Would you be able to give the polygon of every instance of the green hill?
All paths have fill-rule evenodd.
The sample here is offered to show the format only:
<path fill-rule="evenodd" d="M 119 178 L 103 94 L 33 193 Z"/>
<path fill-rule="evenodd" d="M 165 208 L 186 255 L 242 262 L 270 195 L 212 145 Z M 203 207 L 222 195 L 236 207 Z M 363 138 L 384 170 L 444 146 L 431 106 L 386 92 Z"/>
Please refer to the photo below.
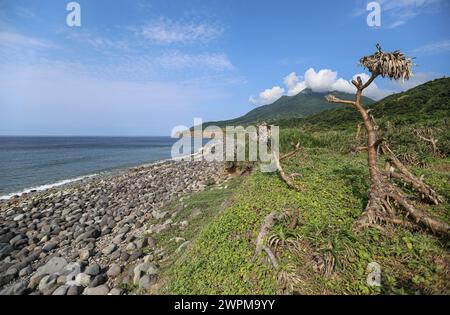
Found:
<path fill-rule="evenodd" d="M 391 95 L 375 103 L 365 103 L 368 107 L 372 108 L 372 113 L 375 118 L 385 120 L 389 120 L 396 125 L 415 124 L 429 123 L 432 128 L 434 120 L 438 120 L 442 122 L 450 117 L 450 78 L 441 78 L 426 83 L 404 92 Z M 357 111 L 349 106 L 327 110 L 307 117 L 302 119 L 297 118 L 287 119 L 275 119 L 270 121 L 284 127 L 289 127 L 308 126 L 313 127 L 318 130 L 323 129 L 340 129 L 344 128 L 350 124 L 353 125 L 361 120 Z"/>
<path fill-rule="evenodd" d="M 204 127 L 211 125 L 215 125 L 221 127 L 228 125 L 234 126 L 241 125 L 247 125 L 263 121 L 270 121 L 282 119 L 306 117 L 332 108 L 339 108 L 343 105 L 335 104 L 330 104 L 325 101 L 325 95 L 332 94 L 343 99 L 353 99 L 355 95 L 341 92 L 328 92 L 324 93 L 314 92 L 309 89 L 307 89 L 294 96 L 284 96 L 271 104 L 258 107 L 244 115 L 235 119 L 205 123 Z M 375 101 L 366 97 L 363 97 L 363 102 L 367 104 L 371 104 Z"/>

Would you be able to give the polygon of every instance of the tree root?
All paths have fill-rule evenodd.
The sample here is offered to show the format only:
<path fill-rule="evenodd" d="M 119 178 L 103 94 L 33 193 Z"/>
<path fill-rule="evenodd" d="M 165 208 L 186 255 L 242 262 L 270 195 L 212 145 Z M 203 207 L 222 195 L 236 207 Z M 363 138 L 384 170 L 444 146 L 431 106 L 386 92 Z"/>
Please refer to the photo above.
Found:
<path fill-rule="evenodd" d="M 278 267 L 278 263 L 276 257 L 269 247 L 265 246 L 263 247 L 265 248 L 263 248 L 266 252 L 274 268 L 277 269 Z"/>
<path fill-rule="evenodd" d="M 268 234 L 278 220 L 281 220 L 284 216 L 284 214 L 276 213 L 278 212 L 273 211 L 266 217 L 261 226 L 260 231 L 257 237 L 256 242 L 256 248 L 252 259 L 253 263 L 256 259 L 258 255 L 263 249 L 267 252 L 267 250 L 265 250 L 265 242 Z"/>
<path fill-rule="evenodd" d="M 381 223 L 390 223 L 399 225 L 411 229 L 417 229 L 421 227 L 431 230 L 432 233 L 444 236 L 448 236 L 450 227 L 445 223 L 435 219 L 429 216 L 422 211 L 415 208 L 402 193 L 399 188 L 390 183 L 386 182 L 370 188 L 369 195 L 369 201 L 363 213 L 355 224 L 357 230 L 366 227 L 378 225 Z M 411 221 L 399 218 L 396 209 L 403 209 L 406 218 L 411 217 Z M 390 204 L 392 199 L 395 205 Z"/>
<path fill-rule="evenodd" d="M 443 201 L 443 198 L 435 191 L 431 187 L 426 184 L 420 179 L 414 176 L 401 162 L 390 149 L 385 143 L 382 148 L 384 154 L 388 155 L 388 163 L 385 167 L 385 176 L 396 178 L 409 185 L 416 191 L 421 194 L 422 199 L 427 199 L 437 205 Z M 396 168 L 400 173 L 395 172 Z M 389 164 L 392 163 L 392 166 Z"/>

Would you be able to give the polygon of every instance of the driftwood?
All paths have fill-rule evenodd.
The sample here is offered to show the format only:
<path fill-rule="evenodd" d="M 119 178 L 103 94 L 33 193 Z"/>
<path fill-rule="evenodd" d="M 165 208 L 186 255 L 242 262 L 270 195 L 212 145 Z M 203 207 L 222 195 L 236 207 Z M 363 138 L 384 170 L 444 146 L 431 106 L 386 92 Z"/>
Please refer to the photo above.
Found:
<path fill-rule="evenodd" d="M 265 241 L 269 232 L 273 227 L 277 221 L 281 220 L 284 216 L 285 215 L 273 211 L 266 217 L 261 226 L 260 231 L 257 237 L 256 242 L 256 248 L 252 259 L 253 263 L 256 259 L 259 253 L 264 249 L 268 254 L 273 263 L 272 257 L 270 255 L 271 251 L 266 249 L 267 248 L 265 245 Z M 275 258 L 275 257 L 272 252 L 273 258 Z M 276 263 L 276 258 L 275 261 Z"/>
<path fill-rule="evenodd" d="M 279 175 L 281 179 L 285 182 L 288 187 L 297 191 L 301 191 L 300 187 L 297 186 L 293 181 L 291 177 L 286 175 L 281 165 L 280 160 L 280 159 L 277 152 L 273 151 L 273 156 Z"/>
<path fill-rule="evenodd" d="M 280 161 L 284 161 L 282 160 L 287 159 L 293 156 L 302 150 L 301 146 L 300 148 L 300 143 L 295 144 L 295 146 L 292 142 L 291 144 L 293 147 L 293 151 L 290 152 L 285 154 L 280 157 Z"/>

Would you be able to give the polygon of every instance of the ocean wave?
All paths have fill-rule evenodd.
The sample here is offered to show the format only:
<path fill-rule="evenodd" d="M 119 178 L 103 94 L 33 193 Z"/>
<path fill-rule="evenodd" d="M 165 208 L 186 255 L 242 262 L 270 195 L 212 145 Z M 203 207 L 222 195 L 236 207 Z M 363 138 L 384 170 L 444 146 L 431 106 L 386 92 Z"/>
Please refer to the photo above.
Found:
<path fill-rule="evenodd" d="M 74 182 L 79 181 L 96 176 L 98 175 L 96 174 L 90 174 L 92 175 L 87 175 L 65 180 L 58 181 L 54 183 L 42 185 L 22 190 L 23 191 L 8 194 L 6 195 L 0 196 L 0 200 L 6 200 L 10 199 L 15 196 L 20 196 L 27 193 L 34 192 L 44 191 L 52 188 L 61 186 Z"/>

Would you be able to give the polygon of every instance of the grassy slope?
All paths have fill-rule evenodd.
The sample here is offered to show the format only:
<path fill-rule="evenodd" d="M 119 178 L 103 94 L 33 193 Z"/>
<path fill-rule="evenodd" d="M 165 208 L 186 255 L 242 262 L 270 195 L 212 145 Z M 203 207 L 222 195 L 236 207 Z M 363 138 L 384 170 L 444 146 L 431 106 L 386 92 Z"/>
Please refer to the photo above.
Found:
<path fill-rule="evenodd" d="M 233 186 L 213 196 L 200 194 L 193 196 L 194 200 L 206 199 L 211 214 L 196 225 L 191 235 L 194 241 L 192 247 L 169 264 L 164 270 L 165 281 L 161 293 L 201 294 L 269 294 L 282 292 L 275 278 L 277 273 L 267 263 L 262 253 L 254 264 L 251 260 L 255 246 L 255 240 L 264 217 L 273 210 L 281 211 L 291 208 L 300 208 L 300 225 L 292 230 L 280 223 L 272 230 L 283 237 L 298 236 L 303 251 L 296 255 L 282 254 L 280 269 L 286 269 L 292 264 L 302 284 L 296 290 L 305 294 L 335 293 L 340 294 L 417 293 L 450 294 L 449 279 L 449 242 L 420 231 L 412 232 L 400 227 L 387 226 L 384 232 L 374 229 L 367 229 L 356 235 L 351 227 L 362 211 L 367 201 L 367 170 L 365 154 L 352 155 L 348 153 L 350 145 L 354 143 L 355 124 L 358 120 L 351 109 L 337 109 L 303 120 L 292 120 L 281 126 L 281 151 L 289 151 L 289 143 L 300 141 L 305 150 L 302 154 L 285 162 L 285 169 L 288 174 L 301 172 L 302 178 L 296 177 L 296 182 L 304 188 L 301 194 L 288 189 L 275 174 L 265 174 L 255 171 L 239 185 Z M 411 136 L 411 125 L 436 127 L 441 151 L 448 157 L 449 137 L 446 126 L 449 115 L 449 79 L 442 79 L 381 101 L 374 106 L 378 124 L 396 152 L 414 153 L 425 164 L 425 168 L 411 168 L 416 175 L 424 175 L 425 180 L 444 196 L 447 202 L 438 206 L 423 206 L 424 210 L 450 223 L 450 187 L 450 158 L 430 158 L 430 149 L 421 141 Z M 312 264 L 312 253 L 318 251 L 331 251 L 337 262 L 333 277 L 325 277 L 314 271 Z M 366 268 L 369 262 L 378 262 L 382 269 L 382 284 L 381 288 L 369 287 L 366 283 L 367 273 Z M 230 205 L 221 207 L 225 191 L 234 196 Z M 186 214 L 193 208 L 188 206 Z M 411 193 L 406 187 L 404 192 Z"/>
<path fill-rule="evenodd" d="M 169 279 L 163 292 L 182 294 L 271 294 L 280 292 L 275 279 L 275 273 L 265 261 L 264 255 L 260 255 L 254 264 L 251 260 L 255 246 L 255 240 L 262 221 L 267 214 L 274 210 L 282 211 L 297 206 L 301 211 L 300 224 L 294 231 L 281 224 L 273 230 L 283 235 L 298 235 L 304 246 L 304 255 L 287 257 L 281 264 L 281 269 L 290 264 L 295 265 L 302 284 L 298 291 L 305 294 L 333 293 L 337 294 L 414 293 L 418 290 L 423 293 L 450 293 L 445 262 L 448 258 L 448 243 L 422 232 L 413 233 L 400 227 L 388 227 L 385 233 L 370 228 L 358 235 L 352 231 L 352 224 L 359 215 L 365 204 L 367 196 L 366 168 L 364 155 L 355 156 L 336 154 L 326 149 L 309 149 L 298 159 L 292 159 L 286 166 L 287 173 L 302 172 L 303 178 L 296 181 L 304 187 L 304 193 L 297 193 L 286 188 L 276 175 L 257 172 L 246 178 L 234 197 L 232 205 L 205 224 L 196 238 L 192 248 L 165 272 Z M 448 199 L 450 192 L 446 184 L 450 178 L 449 160 L 432 160 L 428 169 L 414 170 L 419 174 L 425 174 L 427 181 Z M 330 249 L 337 260 L 336 272 L 330 279 L 314 272 L 311 263 L 311 253 L 319 249 Z M 382 268 L 382 288 L 368 287 L 366 283 L 366 267 L 369 262 L 378 262 Z M 449 221 L 448 213 L 449 205 L 445 204 L 426 210 Z"/>

